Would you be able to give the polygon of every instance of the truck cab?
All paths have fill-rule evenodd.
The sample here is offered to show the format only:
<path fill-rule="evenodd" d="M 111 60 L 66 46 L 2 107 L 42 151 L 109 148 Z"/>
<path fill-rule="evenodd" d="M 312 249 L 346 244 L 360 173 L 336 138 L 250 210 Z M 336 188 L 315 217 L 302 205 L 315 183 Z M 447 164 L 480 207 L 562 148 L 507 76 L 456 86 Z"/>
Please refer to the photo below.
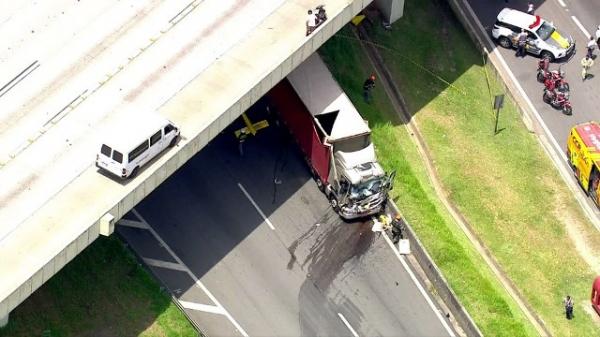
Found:
<path fill-rule="evenodd" d="M 387 175 L 377 160 L 370 136 L 371 132 L 367 122 L 363 119 L 350 100 L 335 80 L 324 63 L 317 54 L 313 54 L 267 94 L 270 103 L 279 115 L 282 122 L 287 126 L 303 153 L 319 188 L 325 193 L 332 207 L 343 219 L 353 219 L 376 214 L 383 210 L 386 204 L 388 192 L 392 187 L 393 175 Z"/>

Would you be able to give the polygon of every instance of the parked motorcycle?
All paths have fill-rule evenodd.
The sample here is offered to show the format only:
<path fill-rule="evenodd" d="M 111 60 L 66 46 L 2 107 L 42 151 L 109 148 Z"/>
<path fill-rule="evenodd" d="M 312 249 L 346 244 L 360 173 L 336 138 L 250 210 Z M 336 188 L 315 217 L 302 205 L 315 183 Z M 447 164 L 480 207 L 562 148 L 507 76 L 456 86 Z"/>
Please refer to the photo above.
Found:
<path fill-rule="evenodd" d="M 316 14 L 316 25 L 318 26 L 327 20 L 327 15 L 324 6 L 326 5 L 318 5 L 315 10 Z"/>
<path fill-rule="evenodd" d="M 537 80 L 545 85 L 546 89 L 550 90 L 554 90 L 554 88 L 560 91 L 564 92 L 568 92 L 570 89 L 569 83 L 565 80 L 564 76 L 565 76 L 564 72 L 557 70 L 549 71 L 545 71 L 541 69 L 538 69 Z"/>
<path fill-rule="evenodd" d="M 564 114 L 568 115 L 572 115 L 572 108 L 571 104 L 569 100 L 569 92 L 564 92 L 553 90 L 544 89 L 543 97 L 543 101 L 548 104 L 550 104 L 553 108 L 557 109 L 561 109 Z"/>

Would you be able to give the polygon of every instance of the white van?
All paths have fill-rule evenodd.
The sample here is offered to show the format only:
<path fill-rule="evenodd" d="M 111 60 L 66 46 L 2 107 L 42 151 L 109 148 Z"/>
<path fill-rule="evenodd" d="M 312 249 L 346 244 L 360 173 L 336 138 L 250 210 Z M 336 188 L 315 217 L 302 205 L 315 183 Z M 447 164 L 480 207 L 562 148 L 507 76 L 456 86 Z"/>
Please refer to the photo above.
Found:
<path fill-rule="evenodd" d="M 127 122 L 120 125 L 122 130 L 113 130 L 106 141 L 101 144 L 100 151 L 96 157 L 96 166 L 124 179 L 134 177 L 142 166 L 159 154 L 166 148 L 175 146 L 180 133 L 179 129 L 170 121 L 156 114 L 145 114 L 131 122 Z"/>

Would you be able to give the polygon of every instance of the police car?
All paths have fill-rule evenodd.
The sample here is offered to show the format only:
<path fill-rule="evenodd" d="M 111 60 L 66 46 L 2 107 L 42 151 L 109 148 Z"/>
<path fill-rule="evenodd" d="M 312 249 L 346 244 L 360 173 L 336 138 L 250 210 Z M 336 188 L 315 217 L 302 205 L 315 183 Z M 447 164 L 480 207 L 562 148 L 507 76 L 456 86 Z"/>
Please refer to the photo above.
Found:
<path fill-rule="evenodd" d="M 523 28 L 528 36 L 528 42 L 526 48 L 527 52 L 553 61 L 570 55 L 575 49 L 575 42 L 571 36 L 565 35 L 556 29 L 551 22 L 549 22 L 536 15 L 536 16 L 512 9 L 504 8 L 498 15 L 495 23 L 492 29 L 492 36 L 500 45 L 506 48 L 511 48 L 516 47 L 516 38 Z"/>

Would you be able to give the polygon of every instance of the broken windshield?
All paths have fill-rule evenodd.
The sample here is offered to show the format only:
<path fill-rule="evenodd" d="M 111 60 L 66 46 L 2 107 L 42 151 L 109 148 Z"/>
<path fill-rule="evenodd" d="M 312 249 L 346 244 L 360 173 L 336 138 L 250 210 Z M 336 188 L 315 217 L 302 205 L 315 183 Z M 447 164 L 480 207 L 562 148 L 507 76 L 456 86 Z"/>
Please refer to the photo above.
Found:
<path fill-rule="evenodd" d="M 373 178 L 364 182 L 351 186 L 349 196 L 352 199 L 360 199 L 368 197 L 375 194 L 380 193 L 383 187 L 383 179 L 379 178 Z"/>

